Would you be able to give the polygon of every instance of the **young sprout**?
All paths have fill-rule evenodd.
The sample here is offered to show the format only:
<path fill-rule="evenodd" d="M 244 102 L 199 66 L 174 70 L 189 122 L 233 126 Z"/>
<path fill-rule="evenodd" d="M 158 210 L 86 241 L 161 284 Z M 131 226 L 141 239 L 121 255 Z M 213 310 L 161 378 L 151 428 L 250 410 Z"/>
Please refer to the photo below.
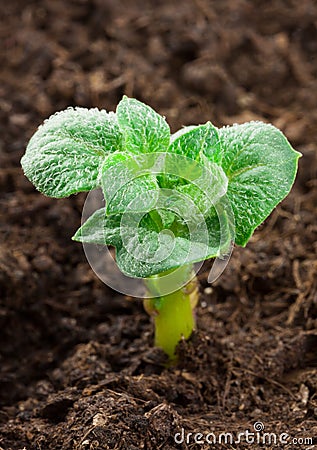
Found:
<path fill-rule="evenodd" d="M 38 190 L 47 196 L 59 198 L 80 192 L 102 188 L 106 206 L 98 210 L 82 225 L 73 237 L 74 241 L 114 246 L 116 250 L 116 261 L 123 274 L 145 280 L 149 298 L 144 299 L 145 310 L 153 317 L 155 325 L 155 344 L 163 349 L 172 361 L 175 357 L 175 350 L 180 338 L 189 338 L 195 326 L 194 311 L 198 298 L 198 290 L 193 264 L 228 253 L 232 243 L 244 247 L 256 229 L 288 194 L 295 179 L 300 154 L 293 149 L 283 134 L 274 126 L 257 121 L 218 129 L 209 122 L 203 125 L 186 127 L 171 136 L 169 127 L 165 119 L 148 106 L 135 99 L 124 96 L 117 107 L 116 113 L 96 109 L 70 108 L 53 115 L 40 126 L 31 139 L 21 162 L 25 174 Z"/>

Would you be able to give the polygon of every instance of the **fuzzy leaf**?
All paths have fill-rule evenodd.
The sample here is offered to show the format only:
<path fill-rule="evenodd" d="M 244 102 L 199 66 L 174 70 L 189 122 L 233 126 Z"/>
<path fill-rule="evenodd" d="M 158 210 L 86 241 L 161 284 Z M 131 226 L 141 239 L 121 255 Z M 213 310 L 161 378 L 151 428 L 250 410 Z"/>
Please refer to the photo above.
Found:
<path fill-rule="evenodd" d="M 177 186 L 176 189 L 183 194 L 191 198 L 192 202 L 197 206 L 202 214 L 206 215 L 212 206 L 216 204 L 222 196 L 227 192 L 228 180 L 222 168 L 215 163 L 211 163 L 202 155 L 204 164 L 199 164 L 201 170 L 196 178 L 192 178 L 188 184 Z"/>
<path fill-rule="evenodd" d="M 158 179 L 161 186 L 167 188 L 173 188 L 184 184 L 196 177 L 195 172 L 202 170 L 197 163 L 201 163 L 205 166 L 209 161 L 209 164 L 214 162 L 220 164 L 222 156 L 222 149 L 220 143 L 217 129 L 209 121 L 206 124 L 197 126 L 190 126 L 182 128 L 171 136 L 171 142 L 168 151 L 168 156 L 165 173 L 161 175 Z M 185 190 L 189 189 L 186 186 Z"/>
<path fill-rule="evenodd" d="M 233 241 L 244 247 L 255 229 L 289 192 L 294 181 L 300 154 L 292 148 L 283 134 L 273 126 L 258 122 L 254 122 L 217 129 L 209 122 L 204 125 L 186 127 L 171 137 L 169 127 L 164 119 L 151 108 L 136 100 L 123 97 L 117 108 L 117 115 L 95 109 L 71 108 L 51 116 L 37 131 L 31 139 L 21 163 L 26 175 L 42 193 L 55 197 L 64 197 L 77 192 L 90 190 L 102 185 L 107 206 L 95 212 L 74 235 L 73 239 L 82 242 L 115 246 L 118 265 L 123 272 L 134 277 L 148 277 L 184 265 L 200 261 L 226 253 Z"/>
<path fill-rule="evenodd" d="M 124 96 L 118 105 L 116 112 L 119 125 L 124 137 L 124 149 L 133 153 L 162 152 L 166 150 L 169 144 L 170 138 L 170 130 L 168 125 L 164 118 L 157 113 L 150 107 L 135 99 Z"/>
<path fill-rule="evenodd" d="M 226 219 L 224 214 L 221 219 L 222 226 L 220 231 L 220 223 L 217 214 L 211 214 L 203 224 L 197 224 L 197 229 L 193 234 L 189 233 L 183 233 L 181 237 L 167 232 L 159 233 L 143 228 L 127 228 L 120 231 L 127 235 L 125 241 L 130 243 L 130 249 L 122 243 L 116 247 L 116 260 L 119 267 L 122 272 L 129 276 L 134 277 L 146 278 L 159 273 L 188 264 L 192 264 L 196 262 L 203 261 L 212 257 L 218 256 L 226 252 L 231 242 L 231 236 L 228 224 L 224 226 Z"/>
<path fill-rule="evenodd" d="M 79 242 L 94 244 L 107 245 L 111 245 L 115 246 L 119 244 L 121 240 L 120 237 L 120 228 L 121 216 L 111 216 L 107 217 L 105 208 L 101 208 L 93 213 L 87 220 L 76 232 L 72 239 Z"/>
<path fill-rule="evenodd" d="M 193 127 L 192 126 L 184 128 L 172 137 L 172 141 L 169 148 L 169 152 L 180 154 L 194 160 L 198 160 L 202 154 L 208 157 L 209 161 L 219 163 L 222 157 L 222 150 L 217 129 L 209 121 L 206 124 Z"/>
<path fill-rule="evenodd" d="M 107 154 L 121 148 L 121 135 L 114 112 L 110 114 L 103 110 L 80 108 L 69 108 L 53 115 L 40 126 L 29 142 L 26 152 L 21 161 L 22 166 L 25 174 L 36 187 L 40 191 L 46 195 L 59 198 L 68 196 L 74 193 L 92 190 L 99 185 L 98 176 L 101 163 Z"/>
<path fill-rule="evenodd" d="M 119 267 L 126 275 L 143 278 L 151 276 L 164 271 L 184 265 L 204 260 L 211 257 L 219 255 L 226 251 L 232 237 L 230 233 L 228 221 L 224 212 L 219 219 L 215 210 L 202 222 L 194 218 L 188 229 L 182 225 L 175 225 L 175 220 L 171 227 L 159 230 L 156 218 L 148 214 L 140 220 L 140 215 L 131 213 L 125 218 L 121 215 L 107 217 L 105 213 L 105 207 L 94 213 L 82 226 L 76 233 L 72 239 L 76 241 L 106 245 L 112 245 L 116 247 L 116 260 Z"/>
<path fill-rule="evenodd" d="M 244 124 L 221 128 L 219 132 L 223 153 L 222 167 L 229 180 L 227 195 L 231 203 L 235 218 L 236 235 L 235 239 L 236 245 L 245 246 L 256 228 L 267 218 L 272 211 L 286 196 L 289 192 L 295 179 L 298 161 L 300 154 L 293 149 L 283 134 L 274 126 L 260 122 L 250 122 Z"/>
<path fill-rule="evenodd" d="M 159 192 L 159 188 L 155 176 L 150 174 L 142 175 L 142 171 L 147 171 L 142 162 L 134 155 L 120 152 L 116 152 L 108 156 L 104 161 L 101 174 L 101 182 L 104 195 L 106 202 L 106 211 L 107 215 L 112 214 L 124 213 L 125 211 L 146 212 L 155 207 Z"/>

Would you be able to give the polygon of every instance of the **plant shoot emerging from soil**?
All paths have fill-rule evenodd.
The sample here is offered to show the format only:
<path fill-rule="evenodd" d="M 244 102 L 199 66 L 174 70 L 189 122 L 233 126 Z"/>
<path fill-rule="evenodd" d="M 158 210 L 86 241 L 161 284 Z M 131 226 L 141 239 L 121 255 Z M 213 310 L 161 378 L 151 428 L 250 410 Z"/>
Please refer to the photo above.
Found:
<path fill-rule="evenodd" d="M 175 348 L 181 338 L 188 338 L 195 327 L 194 310 L 199 295 L 193 264 L 228 253 L 231 243 L 244 247 L 255 230 L 290 191 L 296 175 L 299 153 L 293 150 L 284 135 L 272 125 L 259 122 L 252 122 L 218 129 L 209 122 L 203 125 L 186 127 L 172 135 L 165 119 L 148 106 L 135 99 L 123 97 L 115 113 L 97 109 L 69 108 L 50 117 L 34 134 L 21 161 L 25 174 L 40 192 L 48 196 L 59 198 L 101 187 L 106 205 L 97 211 L 79 228 L 73 239 L 80 242 L 114 246 L 116 250 L 116 261 L 123 274 L 144 279 L 150 298 L 144 300 L 144 307 L 155 320 L 155 344 L 163 349 L 172 361 L 175 357 Z"/>

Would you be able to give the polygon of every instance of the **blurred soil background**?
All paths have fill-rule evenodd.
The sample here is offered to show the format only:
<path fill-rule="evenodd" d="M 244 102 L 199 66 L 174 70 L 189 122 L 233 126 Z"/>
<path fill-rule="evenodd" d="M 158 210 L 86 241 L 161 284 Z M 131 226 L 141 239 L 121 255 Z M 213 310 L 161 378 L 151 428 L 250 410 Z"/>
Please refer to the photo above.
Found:
<path fill-rule="evenodd" d="M 179 431 L 209 433 L 254 431 L 253 424 L 260 420 L 268 432 L 289 434 L 291 438 L 283 447 L 221 443 L 216 449 L 253 448 L 316 449 L 317 423 L 317 222 L 317 149 L 316 134 L 317 112 L 317 3 L 313 0 L 213 0 L 121 0 L 1 0 L 0 5 L 0 436 L 1 450 L 184 449 L 211 449 L 209 444 L 175 444 L 174 435 Z M 258 230 L 245 249 L 236 248 L 225 273 L 211 288 L 207 283 L 208 263 L 200 276 L 201 301 L 197 314 L 199 332 L 178 347 L 182 362 L 178 367 L 166 369 L 161 351 L 152 348 L 152 326 L 139 301 L 133 301 L 113 291 L 98 280 L 88 265 L 81 246 L 70 239 L 80 224 L 84 194 L 63 200 L 49 199 L 36 192 L 23 175 L 19 163 L 28 140 L 42 121 L 57 110 L 76 105 L 114 110 L 123 94 L 138 98 L 166 116 L 174 132 L 183 125 L 203 123 L 209 120 L 218 126 L 252 120 L 268 121 L 281 128 L 295 148 L 303 153 L 296 183 L 290 195 Z M 313 445 L 294 445 L 292 437 L 316 439 Z"/>

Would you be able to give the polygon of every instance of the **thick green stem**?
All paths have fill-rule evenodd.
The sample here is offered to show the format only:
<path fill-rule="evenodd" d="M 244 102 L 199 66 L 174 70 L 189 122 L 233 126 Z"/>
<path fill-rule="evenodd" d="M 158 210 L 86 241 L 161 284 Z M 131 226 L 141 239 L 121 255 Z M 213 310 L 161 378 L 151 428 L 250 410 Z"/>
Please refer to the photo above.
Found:
<path fill-rule="evenodd" d="M 189 338 L 195 326 L 195 320 L 193 310 L 197 303 L 198 296 L 197 282 L 195 276 L 192 280 L 193 275 L 191 267 L 186 266 L 176 271 L 166 272 L 150 279 L 146 283 L 150 295 L 156 298 L 144 299 L 144 306 L 147 312 L 153 317 L 155 326 L 155 345 L 162 348 L 172 361 L 176 359 L 175 350 L 178 343 L 182 338 Z M 173 292 L 173 284 L 177 286 L 180 282 L 186 284 L 179 289 Z M 166 275 L 170 276 L 168 281 L 166 281 Z M 164 284 L 168 282 L 168 287 Z"/>

